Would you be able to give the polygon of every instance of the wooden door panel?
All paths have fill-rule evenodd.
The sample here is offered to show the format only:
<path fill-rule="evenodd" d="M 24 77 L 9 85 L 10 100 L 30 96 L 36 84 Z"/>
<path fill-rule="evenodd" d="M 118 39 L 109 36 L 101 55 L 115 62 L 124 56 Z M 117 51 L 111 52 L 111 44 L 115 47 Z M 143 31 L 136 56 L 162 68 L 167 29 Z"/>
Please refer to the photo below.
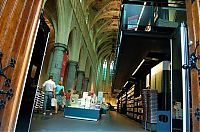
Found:
<path fill-rule="evenodd" d="M 1 24 L 0 33 L 0 48 L 4 55 L 2 62 L 3 66 L 9 63 L 10 58 L 13 57 L 15 58 L 16 62 L 15 68 L 10 68 L 4 73 L 12 79 L 11 86 L 14 92 L 14 96 L 6 102 L 6 105 L 4 109 L 0 110 L 0 130 L 6 131 L 13 131 L 15 127 L 15 122 L 17 118 L 17 115 L 20 102 L 20 98 L 23 90 L 27 72 L 28 68 L 29 61 L 31 56 L 32 47 L 34 46 L 34 42 L 36 35 L 35 36 L 38 23 L 43 0 L 0 0 L 0 26 Z M 0 76 L 0 82 L 2 86 L 4 78 Z M 0 95 L 0 98 L 2 98 L 2 95 Z"/>

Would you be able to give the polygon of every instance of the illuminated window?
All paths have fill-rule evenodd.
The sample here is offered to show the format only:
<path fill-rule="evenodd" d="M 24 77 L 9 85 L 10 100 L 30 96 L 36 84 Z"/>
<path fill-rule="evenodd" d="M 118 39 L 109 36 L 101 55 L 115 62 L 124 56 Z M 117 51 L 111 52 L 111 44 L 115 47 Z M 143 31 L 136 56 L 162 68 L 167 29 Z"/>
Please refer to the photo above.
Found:
<path fill-rule="evenodd" d="M 113 79 L 112 78 L 114 65 L 114 61 L 111 61 L 110 65 L 110 69 L 109 80 Z"/>
<path fill-rule="evenodd" d="M 107 60 L 105 60 L 103 64 L 103 70 L 102 74 L 103 80 L 106 80 L 106 76 L 107 68 Z"/>
<path fill-rule="evenodd" d="M 88 24 L 89 15 L 87 15 L 85 19 L 86 20 L 86 24 Z"/>
<path fill-rule="evenodd" d="M 100 81 L 100 76 L 101 68 L 101 64 L 98 65 L 97 77 L 96 84 L 98 85 Z"/>

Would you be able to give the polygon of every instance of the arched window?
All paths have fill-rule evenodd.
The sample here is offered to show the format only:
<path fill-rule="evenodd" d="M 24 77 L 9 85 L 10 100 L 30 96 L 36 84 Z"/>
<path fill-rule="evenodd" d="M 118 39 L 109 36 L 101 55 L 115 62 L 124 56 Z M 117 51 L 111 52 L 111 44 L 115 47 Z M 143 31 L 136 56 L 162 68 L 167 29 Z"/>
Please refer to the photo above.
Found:
<path fill-rule="evenodd" d="M 85 18 L 86 24 L 88 24 L 89 16 L 89 14 L 87 14 Z"/>
<path fill-rule="evenodd" d="M 106 76 L 107 68 L 107 60 L 104 60 L 103 66 L 103 70 L 102 74 L 103 80 L 106 80 Z"/>
<path fill-rule="evenodd" d="M 113 71 L 114 65 L 114 61 L 111 61 L 110 66 L 110 67 L 109 80 L 112 80 Z"/>
<path fill-rule="evenodd" d="M 96 83 L 98 86 L 100 79 L 101 67 L 101 62 L 98 66 L 97 77 Z"/>

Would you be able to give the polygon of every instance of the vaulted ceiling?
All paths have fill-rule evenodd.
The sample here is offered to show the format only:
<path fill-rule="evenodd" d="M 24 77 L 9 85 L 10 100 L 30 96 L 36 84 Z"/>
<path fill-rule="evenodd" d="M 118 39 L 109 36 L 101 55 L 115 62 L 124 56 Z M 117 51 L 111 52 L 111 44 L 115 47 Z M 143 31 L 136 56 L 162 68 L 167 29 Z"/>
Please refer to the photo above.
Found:
<path fill-rule="evenodd" d="M 88 19 L 88 28 L 89 32 L 92 32 L 92 36 L 93 44 L 94 49 L 95 49 L 99 59 L 113 59 L 114 55 L 114 52 L 116 48 L 116 41 L 118 28 L 120 9 L 121 0 L 81 0 L 82 6 L 86 19 Z M 59 2 L 55 0 L 47 0 L 46 4 L 45 5 L 45 12 L 46 16 L 51 16 L 51 20 L 54 19 L 54 21 L 58 21 L 58 3 L 66 4 L 67 2 L 63 0 L 63 2 Z"/>
<path fill-rule="evenodd" d="M 116 46 L 116 42 L 118 27 L 119 14 L 120 8 L 120 4 L 121 4 L 120 0 L 88 0 L 86 9 L 88 9 L 90 18 L 90 25 L 89 29 L 94 31 L 94 35 L 93 37 L 95 44 L 94 46 L 98 55 L 98 57 L 108 59 L 106 58 L 110 58 L 112 59 Z"/>

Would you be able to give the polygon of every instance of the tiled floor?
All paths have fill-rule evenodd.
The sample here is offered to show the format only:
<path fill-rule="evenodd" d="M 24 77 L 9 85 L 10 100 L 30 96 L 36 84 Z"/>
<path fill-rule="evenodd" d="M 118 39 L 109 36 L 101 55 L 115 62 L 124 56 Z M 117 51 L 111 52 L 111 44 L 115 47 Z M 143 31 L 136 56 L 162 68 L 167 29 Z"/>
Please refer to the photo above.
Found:
<path fill-rule="evenodd" d="M 146 131 L 142 128 L 142 125 L 124 116 L 123 116 L 116 112 L 112 111 L 104 115 L 102 115 L 102 117 L 99 121 L 95 122 L 96 121 L 91 121 L 72 119 L 66 118 L 64 117 L 62 112 L 58 113 L 60 114 L 50 116 L 50 115 L 34 114 L 32 120 L 31 126 L 30 128 L 30 132 L 58 132 L 73 131 L 84 132 L 88 131 L 92 131 L 96 132 L 97 131 L 102 132 L 106 131 L 115 132 L 115 131 L 122 132 L 142 132 Z"/>

